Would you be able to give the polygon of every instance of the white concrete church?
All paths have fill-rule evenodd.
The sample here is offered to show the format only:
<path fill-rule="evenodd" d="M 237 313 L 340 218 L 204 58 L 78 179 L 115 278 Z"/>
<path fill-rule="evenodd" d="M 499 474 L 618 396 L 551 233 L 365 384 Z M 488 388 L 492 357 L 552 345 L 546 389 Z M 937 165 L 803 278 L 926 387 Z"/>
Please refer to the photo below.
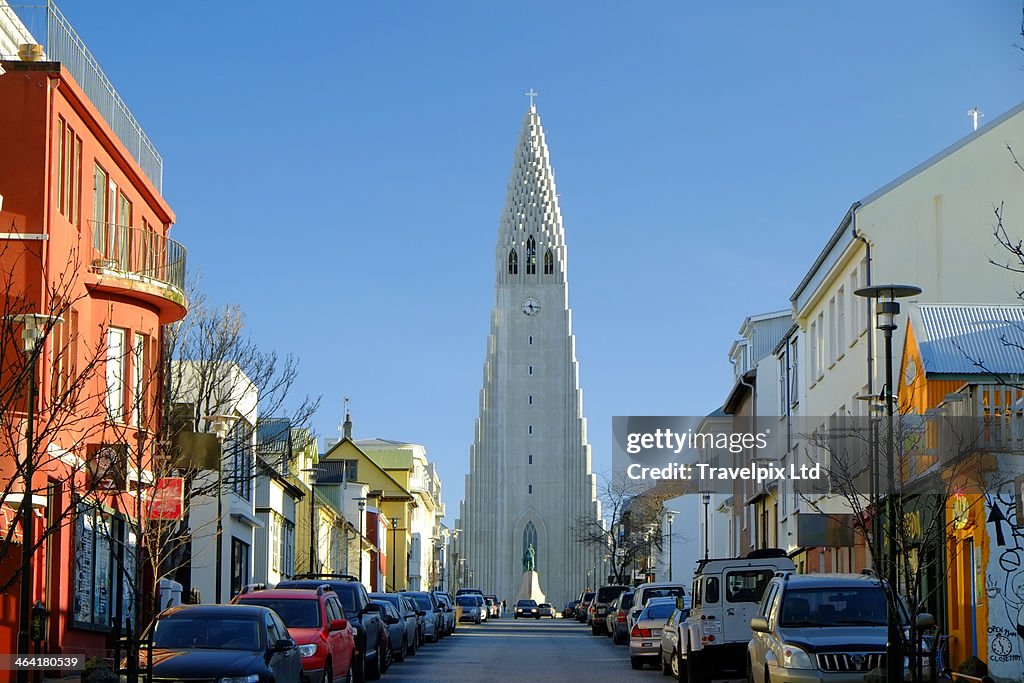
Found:
<path fill-rule="evenodd" d="M 531 104 L 521 131 L 500 225 L 496 253 L 496 300 L 491 319 L 480 404 L 460 520 L 459 550 L 472 578 L 466 582 L 511 602 L 523 582 L 523 556 L 532 544 L 541 589 L 557 608 L 577 596 L 582 587 L 598 583 L 600 552 L 576 542 L 574 530 L 580 518 L 596 519 L 600 514 L 591 462 L 568 299 L 565 237 L 547 145 L 536 108 Z"/>

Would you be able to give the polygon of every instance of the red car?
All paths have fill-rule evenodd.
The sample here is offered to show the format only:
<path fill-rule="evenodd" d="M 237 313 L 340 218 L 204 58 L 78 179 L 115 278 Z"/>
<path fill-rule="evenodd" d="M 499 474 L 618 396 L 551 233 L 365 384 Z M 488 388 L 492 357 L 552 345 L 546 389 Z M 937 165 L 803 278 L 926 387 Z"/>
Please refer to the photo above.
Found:
<path fill-rule="evenodd" d="M 344 611 L 337 594 L 325 586 L 315 589 L 283 589 L 261 590 L 248 587 L 232 600 L 233 604 L 261 605 L 270 608 L 284 621 L 302 656 L 303 683 L 344 683 L 350 680 L 351 668 L 355 655 L 354 628 L 344 616 Z"/>

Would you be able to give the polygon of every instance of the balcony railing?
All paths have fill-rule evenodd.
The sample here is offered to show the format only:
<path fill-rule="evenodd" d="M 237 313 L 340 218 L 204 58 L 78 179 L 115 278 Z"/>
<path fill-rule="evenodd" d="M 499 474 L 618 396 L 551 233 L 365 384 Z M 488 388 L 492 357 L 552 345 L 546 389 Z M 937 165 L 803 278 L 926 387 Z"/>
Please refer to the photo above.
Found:
<path fill-rule="evenodd" d="M 39 43 L 44 45 L 45 59 L 62 63 L 159 192 L 162 192 L 163 161 L 161 156 L 80 37 L 52 0 L 43 3 L 25 4 L 0 2 L 13 10 Z"/>
<path fill-rule="evenodd" d="M 186 250 L 181 244 L 152 231 L 109 223 L 90 221 L 93 232 L 93 246 L 98 254 L 93 262 L 95 267 L 148 278 L 174 287 L 183 292 L 185 288 L 186 260 Z"/>

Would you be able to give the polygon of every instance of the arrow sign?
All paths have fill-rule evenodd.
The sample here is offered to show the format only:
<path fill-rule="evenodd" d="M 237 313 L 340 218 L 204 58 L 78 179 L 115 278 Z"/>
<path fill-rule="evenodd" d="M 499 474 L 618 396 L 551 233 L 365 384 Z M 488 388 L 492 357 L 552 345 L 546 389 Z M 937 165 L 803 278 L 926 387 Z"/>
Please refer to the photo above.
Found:
<path fill-rule="evenodd" d="M 1003 528 L 1003 523 L 1007 520 L 997 503 L 993 503 L 990 514 L 988 517 L 987 522 L 996 524 L 996 538 L 997 546 L 1005 546 L 1005 542 Z"/>

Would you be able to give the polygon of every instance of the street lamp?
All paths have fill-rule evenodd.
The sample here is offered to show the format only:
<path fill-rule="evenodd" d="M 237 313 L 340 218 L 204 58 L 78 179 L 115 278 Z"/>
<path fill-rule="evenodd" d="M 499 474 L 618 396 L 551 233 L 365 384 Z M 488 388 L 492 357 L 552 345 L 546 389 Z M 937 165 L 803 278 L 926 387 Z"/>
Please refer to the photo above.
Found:
<path fill-rule="evenodd" d="M 34 455 L 34 424 L 36 396 L 36 364 L 48 331 L 56 324 L 62 322 L 62 318 L 43 314 L 22 314 L 8 317 L 12 322 L 23 325 L 22 338 L 29 367 L 29 380 L 27 402 L 26 448 L 24 464 L 24 488 L 19 513 L 22 529 L 21 581 L 20 586 L 19 617 L 18 652 L 28 655 L 29 651 L 32 601 L 32 558 L 35 542 L 33 512 L 33 481 L 35 468 Z M 17 671 L 18 683 L 27 683 L 29 678 L 27 667 Z"/>
<path fill-rule="evenodd" d="M 887 456 L 887 534 L 889 538 L 889 550 L 886 563 L 886 578 L 890 595 L 888 614 L 887 682 L 892 683 L 901 683 L 903 679 L 903 653 L 902 640 L 903 636 L 898 617 L 898 581 L 895 543 L 896 539 L 895 479 L 894 444 L 894 408 L 892 346 L 892 336 L 897 327 L 895 320 L 901 309 L 897 299 L 919 295 L 923 291 L 917 286 L 888 284 L 871 286 L 858 289 L 854 292 L 857 296 L 876 299 L 876 328 L 883 332 L 885 341 L 885 385 L 883 396 L 887 418 L 888 437 L 886 446 Z"/>
<path fill-rule="evenodd" d="M 367 499 L 364 497 L 357 497 L 352 499 L 358 503 L 359 517 L 359 531 L 357 559 L 359 570 L 359 581 L 363 583 L 363 557 L 362 548 L 364 531 L 363 533 L 363 518 Z"/>
<path fill-rule="evenodd" d="M 205 421 L 216 436 L 220 447 L 217 475 L 217 508 L 215 568 L 215 600 L 217 604 L 222 604 L 223 526 L 223 443 L 231 429 L 233 423 L 238 420 L 238 416 L 227 414 L 216 414 L 204 417 Z"/>
<path fill-rule="evenodd" d="M 391 517 L 392 545 L 392 582 L 391 580 L 392 590 L 396 590 L 397 558 L 397 537 L 398 517 Z"/>
<path fill-rule="evenodd" d="M 666 515 L 668 526 L 669 552 L 669 570 L 668 568 L 669 578 L 670 583 L 673 579 L 673 545 L 672 526 L 675 516 L 680 513 L 671 510 L 667 510 Z"/>
<path fill-rule="evenodd" d="M 702 498 L 704 509 L 704 559 L 709 560 L 709 506 L 711 499 L 711 493 L 703 493 Z"/>
<path fill-rule="evenodd" d="M 309 572 L 312 574 L 318 572 L 318 565 L 316 537 L 318 525 L 315 521 L 315 486 L 318 473 L 326 471 L 325 469 L 313 466 L 301 469 L 302 472 L 309 474 L 310 499 L 309 515 L 310 519 L 309 563 Z"/>

